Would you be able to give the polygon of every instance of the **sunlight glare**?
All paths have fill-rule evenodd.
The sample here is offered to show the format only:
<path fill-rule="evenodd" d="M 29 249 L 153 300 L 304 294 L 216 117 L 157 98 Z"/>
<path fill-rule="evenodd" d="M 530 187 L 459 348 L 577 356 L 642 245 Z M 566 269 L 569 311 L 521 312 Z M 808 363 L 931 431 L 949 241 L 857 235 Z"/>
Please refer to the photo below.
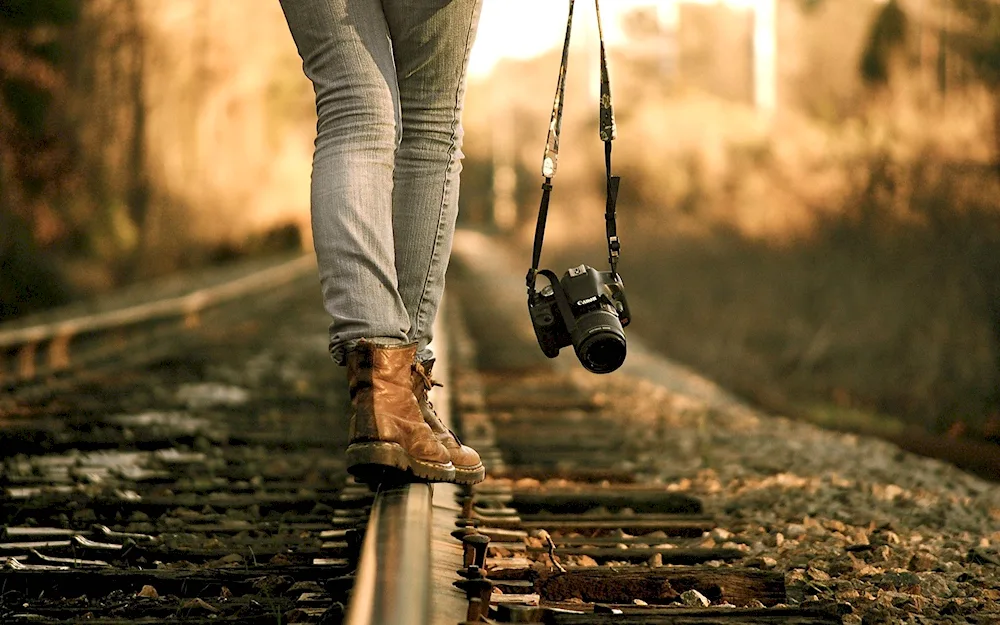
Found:
<path fill-rule="evenodd" d="M 499 61 L 504 58 L 523 59 L 534 57 L 561 45 L 564 36 L 569 0 L 483 0 L 483 4 L 478 34 L 469 59 L 469 75 L 473 80 L 485 78 Z M 678 6 L 681 2 L 696 4 L 708 4 L 718 2 L 736 7 L 755 8 L 774 0 L 615 0 L 600 4 L 606 40 L 609 46 L 622 43 L 625 38 L 619 24 L 620 17 L 633 9 L 646 7 L 655 9 L 662 24 L 676 23 Z M 596 23 L 593 3 L 584 0 L 576 3 L 574 15 L 574 41 L 578 42 L 581 35 L 589 39 L 596 39 Z"/>

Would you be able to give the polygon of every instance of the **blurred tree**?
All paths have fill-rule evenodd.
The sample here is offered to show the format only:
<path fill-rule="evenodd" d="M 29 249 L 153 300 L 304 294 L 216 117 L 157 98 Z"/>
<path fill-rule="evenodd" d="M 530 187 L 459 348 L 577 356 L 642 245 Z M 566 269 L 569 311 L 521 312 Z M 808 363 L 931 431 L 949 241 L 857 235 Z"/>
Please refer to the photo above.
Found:
<path fill-rule="evenodd" d="M 126 198 L 131 224 L 137 227 L 139 240 L 125 266 L 131 279 L 141 275 L 145 251 L 149 243 L 149 226 L 150 188 L 146 163 L 146 99 L 143 85 L 146 69 L 146 54 L 142 23 L 137 0 L 127 0 L 125 12 L 129 37 L 127 52 L 129 56 L 128 92 L 131 111 L 131 136 L 128 152 L 130 166 L 126 186 Z"/>
<path fill-rule="evenodd" d="M 78 16 L 78 3 L 71 0 L 4 0 L 0 5 L 0 83 L 0 135 L 6 139 L 0 145 L 0 159 L 3 163 L 3 172 L 7 177 L 2 187 L 12 210 L 32 223 L 35 234 L 44 239 L 52 238 L 59 229 L 58 220 L 44 200 L 60 185 L 66 183 L 70 150 L 60 131 L 59 121 L 53 113 L 53 102 L 65 94 L 66 82 L 62 66 L 65 51 L 60 36 L 61 28 L 72 24 Z"/>
<path fill-rule="evenodd" d="M 803 10 L 803 11 L 808 12 L 813 10 L 817 8 L 823 4 L 823 0 L 799 0 L 799 3 Z"/>
<path fill-rule="evenodd" d="M 947 42 L 950 48 L 968 65 L 971 70 L 993 93 L 994 103 L 994 137 L 997 145 L 996 168 L 1000 174 L 1000 4 L 995 0 L 949 0 L 956 15 L 949 22 L 952 26 L 948 29 Z"/>
<path fill-rule="evenodd" d="M 947 45 L 968 67 L 971 71 L 993 93 L 993 129 L 995 146 L 994 159 L 994 170 L 1000 175 L 1000 4 L 995 0 L 946 0 L 951 10 L 944 23 Z M 984 236 L 980 233 L 971 243 L 974 247 L 976 281 L 983 294 L 991 320 L 998 360 L 1000 364 L 1000 244 L 996 237 Z M 1000 388 L 993 401 L 1000 404 Z"/>
<path fill-rule="evenodd" d="M 1000 87 L 1000 5 L 994 0 L 951 0 L 957 18 L 950 32 L 949 42 L 952 48 L 967 61 L 980 79 L 995 89 Z"/>
<path fill-rule="evenodd" d="M 1000 174 L 1000 3 L 996 0 L 939 0 L 936 11 L 927 11 L 923 18 L 939 32 L 937 73 L 939 89 L 943 95 L 948 91 L 953 62 L 948 59 L 953 56 L 963 69 L 992 93 L 993 107 L 994 172 Z M 996 232 L 982 228 L 982 223 L 964 244 L 972 259 L 971 270 L 974 289 L 980 293 L 990 319 L 994 338 L 994 347 L 1000 369 L 1000 241 Z M 890 57 L 906 44 L 909 19 L 897 0 L 890 0 L 879 14 L 873 24 L 861 67 L 862 76 L 870 85 L 885 85 L 890 77 Z M 964 213 L 949 202 L 941 204 L 941 214 L 931 216 L 936 228 L 946 230 L 950 224 L 961 223 Z M 993 405 L 1000 403 L 1000 388 L 992 399 Z M 986 215 L 989 224 L 995 223 L 996 214 Z"/>
<path fill-rule="evenodd" d="M 871 27 L 866 45 L 861 57 L 860 67 L 861 75 L 866 82 L 873 85 L 884 85 L 889 81 L 890 61 L 894 54 L 906 44 L 907 40 L 908 19 L 897 0 L 889 0 L 878 13 Z"/>
<path fill-rule="evenodd" d="M 63 285 L 37 251 L 36 244 L 50 242 L 63 234 L 64 223 L 53 204 L 53 198 L 73 181 L 73 148 L 62 128 L 53 103 L 65 94 L 66 82 L 62 66 L 65 56 L 61 34 L 79 18 L 79 2 L 72 0 L 1 0 L 0 6 L 0 106 L 0 206 L 0 319 L 60 301 L 66 295 Z"/>
<path fill-rule="evenodd" d="M 936 7 L 927 8 L 920 2 L 918 17 L 939 30 L 939 58 L 944 59 L 949 52 L 958 56 L 978 79 L 993 90 L 1000 92 L 1000 3 L 996 0 L 937 0 Z M 910 14 L 913 10 L 900 0 L 887 0 L 877 14 L 872 24 L 859 69 L 863 78 L 871 85 L 884 85 L 890 78 L 890 57 L 908 43 L 913 21 Z M 798 0 L 804 11 L 813 10 L 830 0 Z M 947 72 L 946 61 L 939 60 L 939 72 Z"/>

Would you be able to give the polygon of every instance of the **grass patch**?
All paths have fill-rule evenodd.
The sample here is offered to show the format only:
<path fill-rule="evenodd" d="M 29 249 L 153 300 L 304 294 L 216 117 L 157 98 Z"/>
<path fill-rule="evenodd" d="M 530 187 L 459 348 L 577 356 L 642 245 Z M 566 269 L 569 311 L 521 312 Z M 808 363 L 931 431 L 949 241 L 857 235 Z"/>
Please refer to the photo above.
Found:
<path fill-rule="evenodd" d="M 821 427 L 830 429 L 889 438 L 900 436 L 905 432 L 908 426 L 904 421 L 895 417 L 874 412 L 851 408 L 844 408 L 829 404 L 808 404 L 803 406 L 796 412 L 807 420 Z"/>

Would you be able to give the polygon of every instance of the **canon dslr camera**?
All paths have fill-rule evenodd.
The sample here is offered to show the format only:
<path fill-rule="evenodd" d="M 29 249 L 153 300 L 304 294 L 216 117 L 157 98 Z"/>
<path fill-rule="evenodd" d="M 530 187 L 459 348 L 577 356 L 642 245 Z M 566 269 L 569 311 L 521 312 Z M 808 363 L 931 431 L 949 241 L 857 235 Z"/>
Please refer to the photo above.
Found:
<path fill-rule="evenodd" d="M 555 274 L 547 270 L 540 271 L 551 283 L 531 296 L 528 303 L 530 316 L 538 342 L 544 354 L 550 358 L 555 358 L 561 348 L 572 344 L 581 364 L 588 370 L 595 373 L 611 373 L 622 365 L 626 356 L 626 340 L 623 328 L 629 324 L 630 315 L 621 278 L 613 272 L 600 272 L 586 265 L 581 265 L 568 270 L 561 280 L 557 280 Z"/>

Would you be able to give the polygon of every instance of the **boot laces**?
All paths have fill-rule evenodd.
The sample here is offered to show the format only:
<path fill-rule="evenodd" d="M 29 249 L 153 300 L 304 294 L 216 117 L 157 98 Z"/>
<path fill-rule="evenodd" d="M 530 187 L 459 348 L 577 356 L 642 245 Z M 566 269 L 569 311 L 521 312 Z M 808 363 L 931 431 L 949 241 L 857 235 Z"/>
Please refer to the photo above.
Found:
<path fill-rule="evenodd" d="M 414 363 L 414 370 L 420 377 L 422 381 L 423 393 L 422 401 L 425 401 L 429 409 L 437 416 L 437 414 L 432 402 L 431 402 L 427 393 L 435 387 L 444 387 L 443 384 L 433 379 L 424 366 L 420 363 Z M 462 444 L 460 440 L 453 430 L 449 428 L 447 429 L 455 441 L 460 445 Z"/>
<path fill-rule="evenodd" d="M 422 364 L 417 363 L 413 367 L 422 380 L 425 391 L 430 391 L 434 386 L 443 387 L 443 384 L 433 379 Z"/>

